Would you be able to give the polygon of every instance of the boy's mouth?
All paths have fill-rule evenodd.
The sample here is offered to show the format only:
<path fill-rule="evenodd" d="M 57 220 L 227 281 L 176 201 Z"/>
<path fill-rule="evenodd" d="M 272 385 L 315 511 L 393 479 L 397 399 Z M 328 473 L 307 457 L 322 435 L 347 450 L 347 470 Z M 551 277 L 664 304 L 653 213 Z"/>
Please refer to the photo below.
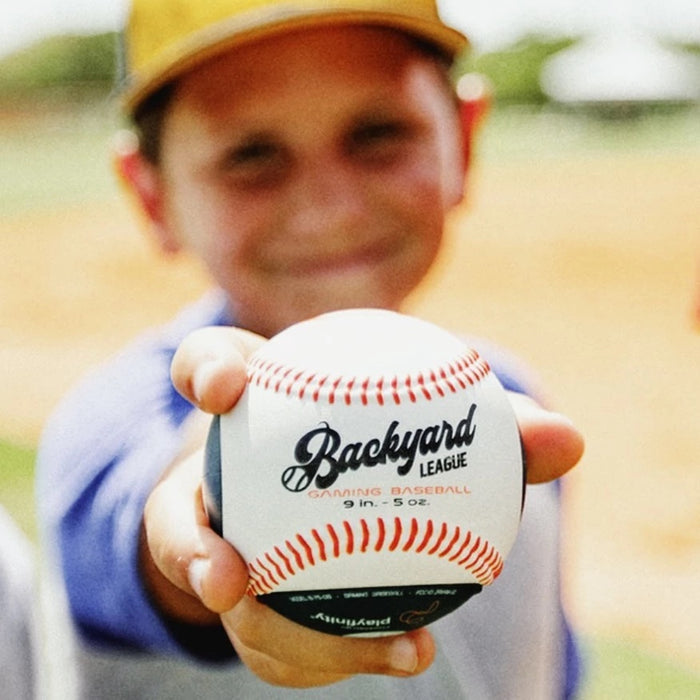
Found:
<path fill-rule="evenodd" d="M 382 264 L 395 253 L 396 247 L 385 242 L 381 242 L 350 249 L 345 251 L 313 252 L 290 263 L 286 269 L 287 273 L 294 276 L 309 276 L 338 275 L 351 273 Z"/>

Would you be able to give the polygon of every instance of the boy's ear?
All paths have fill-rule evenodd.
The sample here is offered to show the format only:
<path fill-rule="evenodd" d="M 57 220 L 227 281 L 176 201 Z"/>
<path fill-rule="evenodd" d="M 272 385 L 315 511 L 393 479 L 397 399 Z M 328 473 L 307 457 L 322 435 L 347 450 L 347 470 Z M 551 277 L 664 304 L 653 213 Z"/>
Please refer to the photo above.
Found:
<path fill-rule="evenodd" d="M 138 207 L 144 215 L 160 249 L 169 254 L 177 253 L 181 248 L 180 243 L 167 226 L 164 215 L 163 196 L 161 177 L 158 167 L 146 159 L 141 152 L 136 135 L 129 131 L 120 131 L 115 138 L 112 150 L 113 165 L 118 178 L 136 202 Z"/>
<path fill-rule="evenodd" d="M 493 91 L 490 83 L 486 77 L 475 73 L 469 73 L 464 75 L 458 80 L 456 90 L 459 101 L 459 109 L 464 148 L 464 154 L 465 170 L 469 167 L 473 154 L 473 144 L 476 136 L 492 104 Z"/>

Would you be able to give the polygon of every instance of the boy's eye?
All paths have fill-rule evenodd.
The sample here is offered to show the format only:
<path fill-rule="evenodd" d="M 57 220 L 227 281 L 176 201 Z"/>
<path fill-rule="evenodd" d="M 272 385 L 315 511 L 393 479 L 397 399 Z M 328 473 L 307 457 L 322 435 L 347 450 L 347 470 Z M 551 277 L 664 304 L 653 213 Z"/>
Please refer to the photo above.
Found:
<path fill-rule="evenodd" d="M 410 135 L 410 129 L 404 124 L 398 121 L 384 121 L 368 122 L 360 125 L 351 132 L 348 141 L 349 152 L 372 160 L 383 161 L 388 160 L 398 154 L 398 150 L 408 139 Z"/>
<path fill-rule="evenodd" d="M 253 141 L 255 142 L 246 143 L 235 149 L 229 155 L 229 163 L 232 165 L 239 165 L 265 161 L 275 157 L 277 150 L 273 143 L 261 141 Z"/>
<path fill-rule="evenodd" d="M 235 178 L 240 184 L 254 186 L 271 183 L 283 175 L 287 162 L 285 149 L 271 139 L 263 138 L 253 138 L 228 151 L 222 163 L 222 168 L 228 176 Z"/>

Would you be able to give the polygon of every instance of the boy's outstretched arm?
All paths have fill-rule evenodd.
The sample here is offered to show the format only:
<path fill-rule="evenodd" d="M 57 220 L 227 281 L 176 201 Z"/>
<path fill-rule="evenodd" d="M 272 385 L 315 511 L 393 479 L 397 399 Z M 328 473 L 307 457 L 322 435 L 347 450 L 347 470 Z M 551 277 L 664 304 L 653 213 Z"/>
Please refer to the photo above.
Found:
<path fill-rule="evenodd" d="M 172 378 L 177 390 L 201 409 L 190 446 L 152 492 L 144 513 L 141 559 L 145 582 L 162 613 L 181 622 L 195 624 L 216 624 L 220 619 L 241 660 L 262 679 L 273 684 L 294 687 L 308 687 L 329 684 L 354 674 L 369 673 L 405 676 L 421 673 L 431 664 L 435 652 L 431 634 L 424 628 L 406 635 L 368 639 L 346 638 L 318 633 L 290 621 L 245 595 L 248 574 L 244 563 L 233 548 L 209 528 L 201 491 L 203 456 L 202 449 L 207 423 L 206 413 L 223 413 L 233 408 L 245 385 L 245 359 L 264 339 L 232 328 L 211 328 L 195 332 L 182 343 L 172 363 Z M 567 418 L 543 409 L 526 396 L 511 394 L 523 441 L 530 483 L 549 481 L 562 476 L 578 462 L 583 450 L 583 438 Z"/>

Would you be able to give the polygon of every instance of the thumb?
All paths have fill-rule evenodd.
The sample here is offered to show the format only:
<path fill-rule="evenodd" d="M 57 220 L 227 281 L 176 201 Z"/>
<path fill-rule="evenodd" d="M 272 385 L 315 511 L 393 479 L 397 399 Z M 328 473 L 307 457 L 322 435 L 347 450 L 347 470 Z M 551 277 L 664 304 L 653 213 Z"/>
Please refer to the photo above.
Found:
<path fill-rule="evenodd" d="M 225 413 L 233 407 L 246 386 L 246 361 L 252 352 L 265 342 L 264 338 L 240 329 L 228 327 L 209 327 L 194 331 L 181 343 L 176 352 L 171 365 L 171 378 L 176 389 L 188 400 L 207 413 Z"/>
<path fill-rule="evenodd" d="M 510 400 L 515 411 L 523 446 L 527 468 L 527 483 L 538 483 L 554 480 L 561 477 L 578 463 L 584 452 L 584 440 L 581 434 L 569 419 L 558 413 L 550 412 L 530 398 L 522 394 L 510 393 Z"/>

